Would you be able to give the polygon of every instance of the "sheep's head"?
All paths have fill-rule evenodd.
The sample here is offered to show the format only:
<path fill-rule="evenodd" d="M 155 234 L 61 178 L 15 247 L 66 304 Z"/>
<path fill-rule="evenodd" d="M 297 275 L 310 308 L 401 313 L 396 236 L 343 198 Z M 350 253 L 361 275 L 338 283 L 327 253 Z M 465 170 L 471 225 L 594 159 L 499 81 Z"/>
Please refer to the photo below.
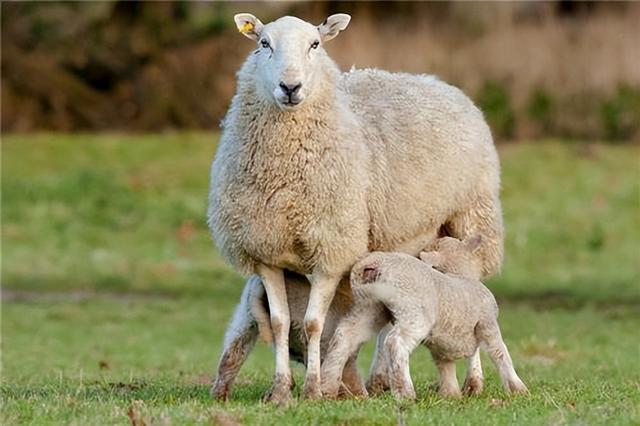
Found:
<path fill-rule="evenodd" d="M 482 239 L 480 235 L 476 235 L 467 238 L 463 241 L 450 237 L 439 238 L 427 248 L 428 251 L 424 251 L 420 253 L 420 259 L 431 265 L 436 269 L 446 273 L 451 273 L 473 279 L 480 279 L 482 275 L 482 262 L 476 252 L 481 247 Z"/>
<path fill-rule="evenodd" d="M 234 19 L 240 32 L 257 43 L 256 55 L 257 69 L 255 76 L 256 88 L 261 96 L 272 101 L 279 107 L 285 110 L 293 110 L 319 90 L 318 83 L 323 61 L 319 59 L 326 55 L 322 44 L 333 38 L 346 28 L 350 20 L 350 16 L 345 14 L 330 15 L 320 26 L 315 26 L 298 18 L 286 16 L 264 26 L 254 15 L 244 13 L 235 15 Z"/>

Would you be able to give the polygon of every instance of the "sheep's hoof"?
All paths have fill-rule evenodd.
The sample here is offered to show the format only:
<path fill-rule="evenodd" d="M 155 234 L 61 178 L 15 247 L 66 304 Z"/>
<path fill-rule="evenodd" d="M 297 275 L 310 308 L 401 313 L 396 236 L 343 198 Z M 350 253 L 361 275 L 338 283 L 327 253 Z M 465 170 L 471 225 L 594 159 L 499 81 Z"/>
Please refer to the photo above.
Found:
<path fill-rule="evenodd" d="M 452 399 L 456 399 L 461 398 L 462 395 L 460 391 L 461 390 L 456 387 L 440 387 L 438 391 L 439 395 L 443 398 Z"/>
<path fill-rule="evenodd" d="M 416 398 L 416 394 L 414 389 L 409 389 L 402 388 L 398 389 L 392 389 L 392 393 L 396 399 L 401 400 L 415 400 Z"/>
<path fill-rule="evenodd" d="M 467 377 L 463 385 L 462 392 L 464 395 L 469 396 L 478 395 L 482 393 L 483 389 L 483 385 L 484 385 L 482 377 L 473 376 L 471 377 Z"/>
<path fill-rule="evenodd" d="M 315 376 L 308 376 L 305 380 L 304 387 L 302 395 L 304 399 L 315 400 L 322 399 L 321 383 L 320 382 L 319 377 Z"/>
<path fill-rule="evenodd" d="M 323 381 L 321 388 L 321 394 L 324 399 L 337 399 L 341 388 L 341 384 L 333 382 Z"/>
<path fill-rule="evenodd" d="M 291 393 L 292 382 L 290 378 L 288 378 L 281 376 L 276 376 L 273 383 L 271 387 L 263 397 L 263 401 L 273 403 L 281 407 L 284 407 L 288 405 L 291 399 L 292 394 Z"/>
<path fill-rule="evenodd" d="M 512 380 L 508 380 L 507 384 L 509 392 L 515 394 L 529 394 L 528 390 L 526 386 L 521 380 L 517 379 L 510 379 Z"/>
<path fill-rule="evenodd" d="M 383 394 L 386 391 L 390 389 L 388 381 L 386 377 L 382 375 L 374 375 L 367 380 L 366 387 L 367 392 L 368 391 L 369 395 L 376 396 Z"/>
<path fill-rule="evenodd" d="M 216 400 L 221 401 L 227 401 L 229 394 L 229 385 L 218 380 L 216 380 L 213 384 L 210 392 L 212 397 Z"/>

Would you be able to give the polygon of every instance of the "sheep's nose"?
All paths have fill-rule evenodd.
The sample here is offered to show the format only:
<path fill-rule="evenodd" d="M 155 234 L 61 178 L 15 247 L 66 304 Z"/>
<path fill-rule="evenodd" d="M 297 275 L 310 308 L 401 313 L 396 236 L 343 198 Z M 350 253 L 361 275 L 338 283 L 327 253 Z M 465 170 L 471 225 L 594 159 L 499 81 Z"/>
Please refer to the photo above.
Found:
<path fill-rule="evenodd" d="M 289 96 L 293 95 L 301 88 L 302 84 L 303 83 L 300 83 L 288 85 L 283 82 L 280 82 L 279 85 L 280 87 L 287 96 Z"/>

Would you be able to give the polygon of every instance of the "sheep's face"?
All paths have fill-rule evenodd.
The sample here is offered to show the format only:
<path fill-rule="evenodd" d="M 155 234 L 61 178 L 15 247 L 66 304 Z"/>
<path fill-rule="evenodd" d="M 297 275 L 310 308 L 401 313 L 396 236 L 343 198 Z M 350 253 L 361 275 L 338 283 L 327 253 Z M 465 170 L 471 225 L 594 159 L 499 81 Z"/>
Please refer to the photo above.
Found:
<path fill-rule="evenodd" d="M 312 98 L 315 93 L 322 89 L 320 85 L 322 68 L 322 56 L 326 55 L 323 48 L 323 43 L 333 38 L 348 25 L 350 19 L 349 15 L 340 14 L 329 16 L 322 25 L 316 26 L 294 17 L 283 17 L 264 26 L 255 16 L 248 14 L 238 14 L 234 18 L 240 32 L 257 42 L 257 48 L 254 52 L 258 70 L 254 76 L 256 88 L 260 96 L 273 102 L 283 110 L 295 110 L 307 99 Z"/>

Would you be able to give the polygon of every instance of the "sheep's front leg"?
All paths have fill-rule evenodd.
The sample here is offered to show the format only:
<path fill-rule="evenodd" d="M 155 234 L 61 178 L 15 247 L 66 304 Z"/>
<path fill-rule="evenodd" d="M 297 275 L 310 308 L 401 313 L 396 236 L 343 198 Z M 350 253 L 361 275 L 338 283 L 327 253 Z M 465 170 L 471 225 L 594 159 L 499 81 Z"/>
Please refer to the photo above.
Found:
<path fill-rule="evenodd" d="M 321 386 L 321 358 L 320 345 L 321 337 L 327 313 L 334 296 L 340 280 L 342 276 L 329 276 L 325 274 L 314 272 L 311 276 L 311 286 L 309 300 L 304 320 L 304 328 L 306 337 L 308 342 L 307 349 L 307 368 L 304 385 L 303 397 L 310 399 L 318 399 L 322 397 Z"/>
<path fill-rule="evenodd" d="M 455 362 L 448 360 L 435 360 L 436 365 L 439 372 L 439 382 L 438 393 L 445 398 L 459 398 L 461 394 L 457 379 Z"/>
<path fill-rule="evenodd" d="M 262 279 L 263 285 L 267 294 L 270 312 L 271 326 L 273 332 L 276 360 L 276 365 L 274 378 L 271 389 L 267 393 L 264 399 L 279 405 L 285 405 L 289 402 L 291 395 L 292 379 L 289 362 L 289 341 L 290 317 L 285 286 L 284 275 L 282 270 L 278 268 L 269 267 L 265 265 L 259 265 L 256 272 Z"/>

